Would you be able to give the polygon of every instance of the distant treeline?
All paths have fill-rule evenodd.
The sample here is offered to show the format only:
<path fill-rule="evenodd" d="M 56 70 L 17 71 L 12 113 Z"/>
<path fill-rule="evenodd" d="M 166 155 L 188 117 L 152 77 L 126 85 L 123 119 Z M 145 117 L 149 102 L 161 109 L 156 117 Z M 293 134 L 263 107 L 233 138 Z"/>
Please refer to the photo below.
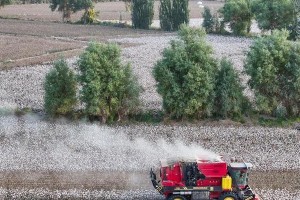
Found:
<path fill-rule="evenodd" d="M 14 4 L 39 4 L 46 3 L 50 3 L 50 0 L 15 0 L 11 3 Z"/>
<path fill-rule="evenodd" d="M 50 0 L 14 0 L 13 3 L 14 4 L 39 4 L 46 3 L 50 3 Z M 119 1 L 123 1 L 121 0 L 93 0 L 96 2 L 110 2 Z"/>
<path fill-rule="evenodd" d="M 35 4 L 50 3 L 50 0 L 14 0 L 13 3 L 14 4 Z M 108 2 L 123 1 L 127 2 L 131 0 L 93 0 L 96 2 Z M 225 1 L 223 0 L 208 0 L 211 1 Z"/>

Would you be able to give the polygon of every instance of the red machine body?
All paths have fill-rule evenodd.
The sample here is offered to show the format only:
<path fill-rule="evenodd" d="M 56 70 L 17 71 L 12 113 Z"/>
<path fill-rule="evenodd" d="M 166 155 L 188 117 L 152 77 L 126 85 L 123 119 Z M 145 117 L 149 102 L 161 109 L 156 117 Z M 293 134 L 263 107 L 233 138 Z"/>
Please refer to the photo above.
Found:
<path fill-rule="evenodd" d="M 151 169 L 151 179 L 154 187 L 169 200 L 174 200 L 172 199 L 181 200 L 191 199 L 212 200 L 214 199 L 219 200 L 259 200 L 258 196 L 252 192 L 251 188 L 248 185 L 248 170 L 252 165 L 249 163 L 234 163 L 228 164 L 224 161 L 220 159 L 215 160 L 176 161 L 161 161 L 160 176 L 159 184 L 156 179 L 156 175 Z"/>

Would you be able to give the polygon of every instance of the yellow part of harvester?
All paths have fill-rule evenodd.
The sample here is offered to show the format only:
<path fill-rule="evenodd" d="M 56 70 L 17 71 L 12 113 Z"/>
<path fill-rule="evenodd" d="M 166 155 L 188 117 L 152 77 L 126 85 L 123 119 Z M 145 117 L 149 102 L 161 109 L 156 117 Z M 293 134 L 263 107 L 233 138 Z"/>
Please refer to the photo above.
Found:
<path fill-rule="evenodd" d="M 232 190 L 232 179 L 228 174 L 227 176 L 222 178 L 222 189 L 223 191 L 227 191 Z"/>

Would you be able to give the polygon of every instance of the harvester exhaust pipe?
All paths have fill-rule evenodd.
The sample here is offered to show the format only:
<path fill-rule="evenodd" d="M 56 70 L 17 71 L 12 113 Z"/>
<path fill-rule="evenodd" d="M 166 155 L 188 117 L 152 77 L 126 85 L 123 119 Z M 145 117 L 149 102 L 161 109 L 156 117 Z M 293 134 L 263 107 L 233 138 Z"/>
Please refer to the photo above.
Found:
<path fill-rule="evenodd" d="M 153 171 L 151 167 L 150 174 L 150 178 L 154 188 L 161 194 L 163 194 L 164 190 L 163 192 L 163 187 L 157 182 L 156 175 Z"/>

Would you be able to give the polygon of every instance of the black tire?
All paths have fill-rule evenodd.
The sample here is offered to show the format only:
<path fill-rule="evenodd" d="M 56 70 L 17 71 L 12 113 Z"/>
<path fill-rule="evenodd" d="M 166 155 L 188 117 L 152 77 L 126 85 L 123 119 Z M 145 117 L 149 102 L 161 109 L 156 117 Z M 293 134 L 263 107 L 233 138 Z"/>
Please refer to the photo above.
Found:
<path fill-rule="evenodd" d="M 221 194 L 218 200 L 238 200 L 238 196 L 234 193 L 232 192 L 227 192 L 229 193 L 225 193 Z"/>
<path fill-rule="evenodd" d="M 180 195 L 172 195 L 168 197 L 167 200 L 186 200 L 188 199 L 184 196 Z"/>

